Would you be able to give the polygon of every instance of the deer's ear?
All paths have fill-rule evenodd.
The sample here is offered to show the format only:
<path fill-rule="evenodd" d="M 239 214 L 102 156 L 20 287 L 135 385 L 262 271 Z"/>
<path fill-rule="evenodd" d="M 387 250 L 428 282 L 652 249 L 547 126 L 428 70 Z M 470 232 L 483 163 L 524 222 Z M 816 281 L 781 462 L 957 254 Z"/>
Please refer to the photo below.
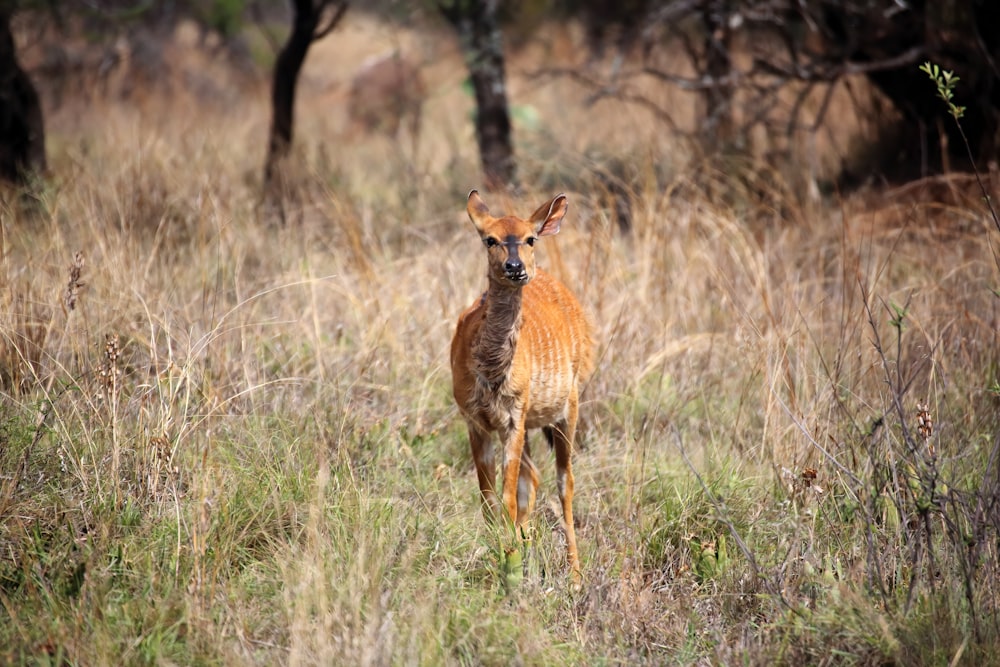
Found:
<path fill-rule="evenodd" d="M 568 199 L 564 194 L 560 194 L 538 208 L 531 216 L 530 221 L 534 226 L 537 236 L 553 235 L 558 233 L 560 229 L 562 220 L 567 212 L 568 208 Z"/>
<path fill-rule="evenodd" d="M 467 207 L 467 212 L 470 219 L 478 230 L 482 233 L 487 223 L 491 217 L 488 208 L 479 195 L 477 190 L 473 189 L 469 195 Z"/>

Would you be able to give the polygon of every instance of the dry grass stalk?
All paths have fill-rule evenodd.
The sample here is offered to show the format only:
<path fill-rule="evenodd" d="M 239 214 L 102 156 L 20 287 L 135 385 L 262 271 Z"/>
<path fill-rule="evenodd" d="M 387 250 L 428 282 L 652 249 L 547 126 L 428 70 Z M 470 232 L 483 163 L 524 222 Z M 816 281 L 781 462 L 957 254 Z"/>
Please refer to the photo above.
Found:
<path fill-rule="evenodd" d="M 29 392 L 41 376 L 42 362 L 49 333 L 49 319 L 45 314 L 46 308 L 32 297 L 32 289 L 26 286 L 18 292 L 12 284 L 0 292 L 0 388 L 22 394 Z"/>

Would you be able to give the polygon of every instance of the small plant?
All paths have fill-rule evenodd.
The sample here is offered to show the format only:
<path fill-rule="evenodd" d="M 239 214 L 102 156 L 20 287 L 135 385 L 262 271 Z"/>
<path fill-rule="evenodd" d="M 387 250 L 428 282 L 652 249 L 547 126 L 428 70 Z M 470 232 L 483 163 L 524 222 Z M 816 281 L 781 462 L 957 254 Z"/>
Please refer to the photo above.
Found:
<path fill-rule="evenodd" d="M 959 106 L 954 103 L 954 91 L 957 83 L 960 79 L 950 71 L 940 69 L 938 65 L 933 64 L 928 61 L 921 65 L 920 70 L 928 74 L 937 87 L 939 96 L 945 103 L 948 106 L 949 112 L 957 123 L 963 117 L 965 110 L 965 106 Z"/>
<path fill-rule="evenodd" d="M 905 306 L 901 306 L 895 303 L 890 303 L 889 306 L 892 312 L 892 316 L 890 320 L 891 326 L 897 330 L 897 332 L 902 333 L 904 326 L 904 322 L 907 316 L 907 312 L 908 308 Z"/>
<path fill-rule="evenodd" d="M 968 156 L 972 165 L 975 176 L 996 228 L 1000 232 L 1000 218 L 993 206 L 991 198 L 982 181 L 970 146 L 960 121 L 964 115 L 965 107 L 956 105 L 954 101 L 954 91 L 957 84 L 960 79 L 948 70 L 944 70 L 929 61 L 920 66 L 920 70 L 928 74 L 930 78 L 937 88 L 938 94 L 947 106 L 949 113 L 953 118 L 959 133 L 962 139 Z M 1000 269 L 1000 261 L 994 249 L 994 259 Z"/>

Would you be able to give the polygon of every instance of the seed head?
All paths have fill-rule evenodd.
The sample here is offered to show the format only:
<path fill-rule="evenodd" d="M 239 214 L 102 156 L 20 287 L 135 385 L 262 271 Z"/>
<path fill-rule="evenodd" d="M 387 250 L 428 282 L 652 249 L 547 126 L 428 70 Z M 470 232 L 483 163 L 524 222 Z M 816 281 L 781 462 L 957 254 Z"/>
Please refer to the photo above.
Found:
<path fill-rule="evenodd" d="M 69 278 L 66 289 L 64 293 L 63 304 L 64 308 L 67 313 L 75 309 L 78 296 L 85 283 L 81 281 L 81 277 L 84 264 L 84 257 L 82 252 L 78 251 L 74 256 L 73 262 L 70 267 Z"/>
<path fill-rule="evenodd" d="M 925 403 L 917 403 L 917 416 L 918 432 L 924 439 L 928 449 L 928 453 L 933 459 L 936 455 L 935 449 L 931 437 L 933 434 L 933 419 L 929 412 L 929 406 Z"/>

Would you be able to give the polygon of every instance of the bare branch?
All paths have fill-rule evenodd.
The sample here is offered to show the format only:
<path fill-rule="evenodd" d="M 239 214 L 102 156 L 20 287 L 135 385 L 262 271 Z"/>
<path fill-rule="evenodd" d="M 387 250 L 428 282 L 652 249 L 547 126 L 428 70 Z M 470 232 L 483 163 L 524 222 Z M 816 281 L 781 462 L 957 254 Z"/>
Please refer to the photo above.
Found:
<path fill-rule="evenodd" d="M 349 5 L 346 0 L 343 0 L 337 3 L 326 25 L 318 26 L 314 33 L 313 40 L 317 41 L 328 35 L 339 23 L 342 19 Z M 317 10 L 317 13 L 321 13 L 334 4 L 334 3 L 325 0 Z"/>
<path fill-rule="evenodd" d="M 844 62 L 838 65 L 830 65 L 821 62 L 813 64 L 801 65 L 794 64 L 780 65 L 758 58 L 754 60 L 754 68 L 773 75 L 808 82 L 833 82 L 847 75 L 866 74 L 903 68 L 916 63 L 927 55 L 923 46 L 915 46 L 900 54 L 890 58 L 869 62 Z"/>

